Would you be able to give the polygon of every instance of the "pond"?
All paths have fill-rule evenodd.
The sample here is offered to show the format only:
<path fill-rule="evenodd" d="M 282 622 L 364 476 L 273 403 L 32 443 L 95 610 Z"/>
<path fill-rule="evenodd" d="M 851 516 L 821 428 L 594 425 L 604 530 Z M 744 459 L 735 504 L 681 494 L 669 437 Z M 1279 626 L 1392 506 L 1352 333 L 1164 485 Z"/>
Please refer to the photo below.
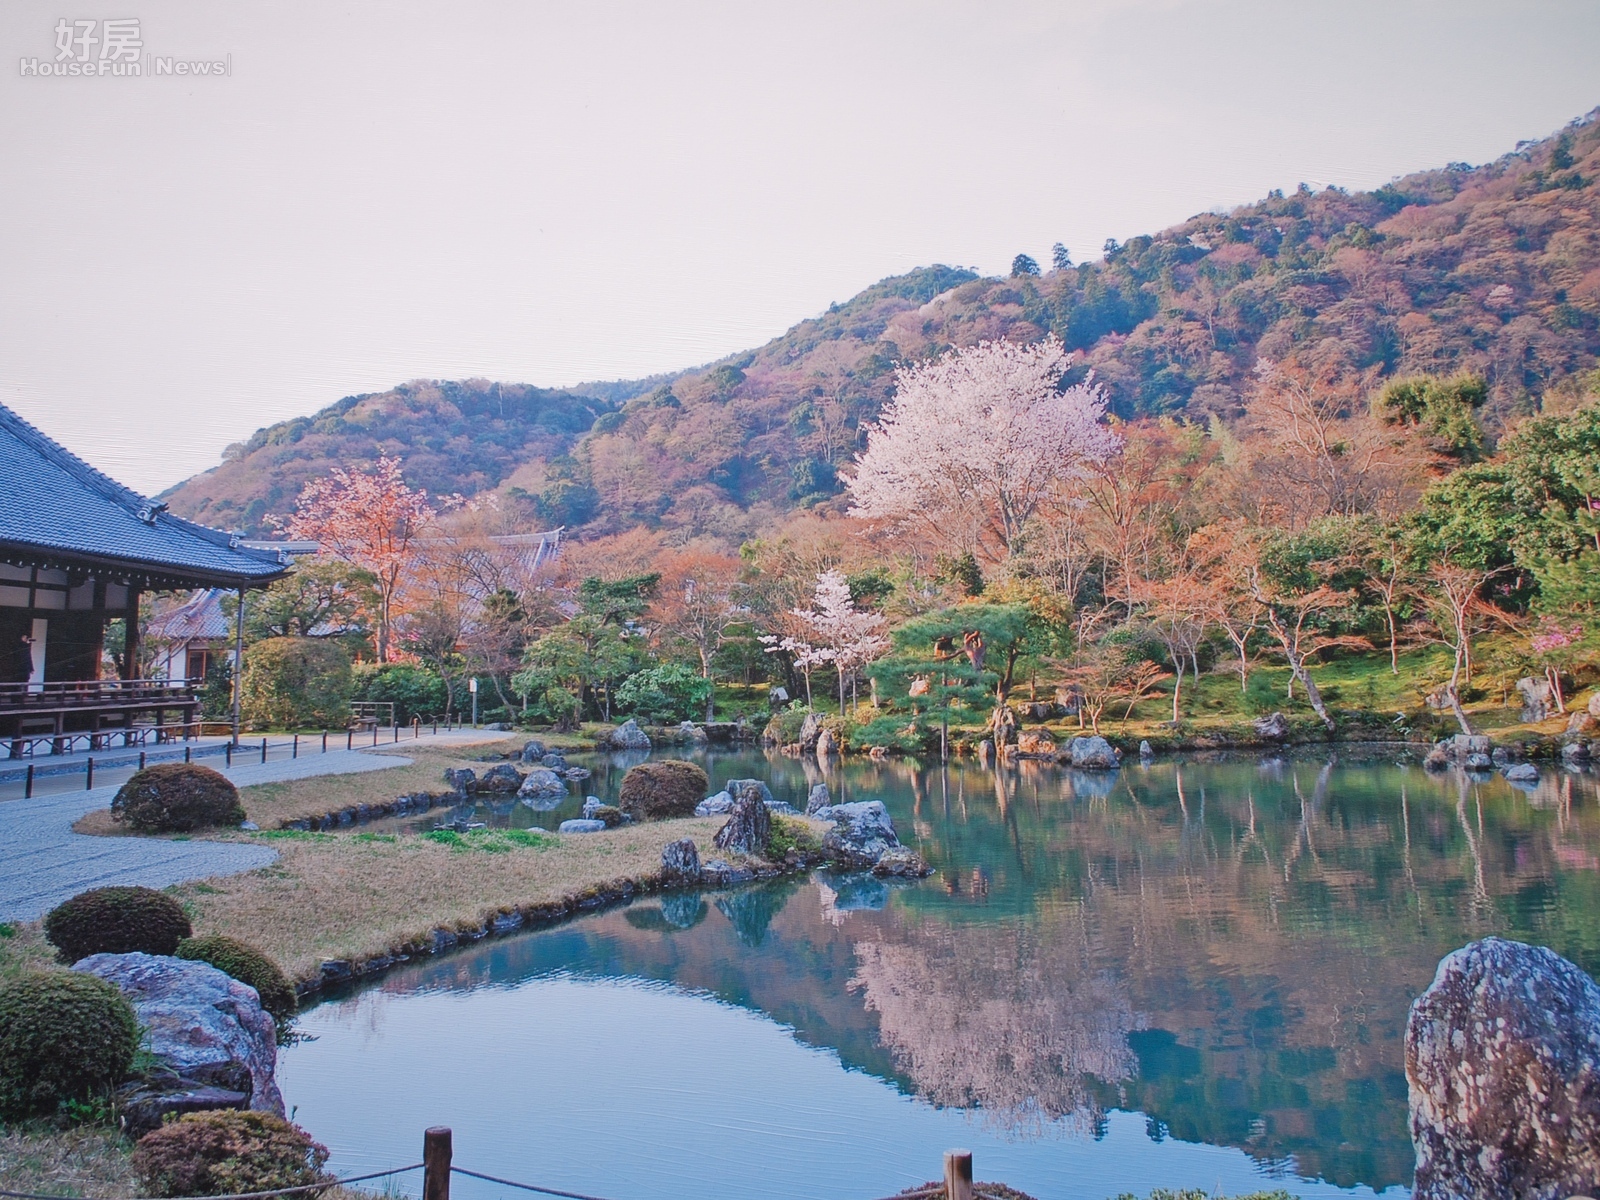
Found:
<path fill-rule="evenodd" d="M 927 881 L 894 884 L 825 872 L 764 887 L 647 899 L 545 931 L 504 938 L 403 968 L 304 1014 L 306 1040 L 282 1054 L 281 1085 L 299 1120 L 333 1149 L 332 1167 L 344 1174 L 417 1160 L 425 1125 L 454 1127 L 457 1163 L 482 1172 L 620 1200 L 781 1197 L 869 1200 L 936 1177 L 943 1149 L 971 1147 L 979 1179 L 999 1179 L 1045 1199 L 1097 1200 L 1160 1186 L 1244 1191 L 1281 1186 L 1306 1197 L 1407 1189 L 1414 1161 L 1406 1129 L 1403 1031 L 1407 1008 L 1446 952 L 1490 932 L 1550 946 L 1593 973 L 1600 967 L 1600 794 L 1595 776 L 1544 767 L 1539 784 L 1516 788 L 1498 776 L 1428 775 L 1397 750 L 1344 750 L 1314 758 L 1159 761 L 1105 776 L 1028 763 L 995 774 L 970 765 L 855 762 L 820 773 L 816 763 L 754 752 L 699 754 L 714 783 L 755 776 L 801 807 L 810 784 L 826 778 L 836 799 L 884 799 L 902 836 L 936 868 Z M 611 800 L 632 757 L 573 757 L 595 771 L 584 790 Z M 493 823 L 553 825 L 582 800 L 545 814 L 516 805 L 475 815 Z M 455 1190 L 472 1200 L 508 1190 L 459 1178 Z"/>

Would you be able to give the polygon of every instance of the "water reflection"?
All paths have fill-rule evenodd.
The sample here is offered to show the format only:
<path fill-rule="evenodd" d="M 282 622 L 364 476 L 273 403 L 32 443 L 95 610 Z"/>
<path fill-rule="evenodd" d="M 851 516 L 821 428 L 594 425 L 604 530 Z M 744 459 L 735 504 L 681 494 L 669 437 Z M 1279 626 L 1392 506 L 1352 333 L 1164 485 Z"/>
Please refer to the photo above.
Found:
<path fill-rule="evenodd" d="M 1101 1135 L 1116 1109 L 1144 1113 L 1149 1153 L 1169 1139 L 1238 1148 L 1271 1169 L 1290 1162 L 1300 1175 L 1380 1189 L 1410 1181 L 1402 1039 L 1406 1009 L 1445 951 L 1490 932 L 1549 945 L 1593 972 L 1600 966 L 1600 812 L 1593 774 L 1549 770 L 1521 791 L 1497 776 L 1428 775 L 1385 754 L 1151 763 L 1104 775 L 1026 763 L 1001 771 L 898 762 L 831 765 L 758 754 L 699 754 L 716 787 L 731 777 L 766 777 L 777 798 L 802 803 L 812 782 L 827 782 L 837 799 L 881 798 L 936 874 L 915 886 L 838 874 L 707 896 L 674 895 L 413 967 L 381 983 L 392 997 L 512 986 L 574 969 L 590 977 L 668 982 L 771 1016 L 804 1041 L 938 1109 L 973 1111 L 995 1133 L 1024 1140 L 1073 1131 Z M 595 759 L 585 790 L 612 799 L 628 760 Z M 476 819 L 516 822 L 543 818 L 515 805 L 508 814 L 480 808 Z"/>

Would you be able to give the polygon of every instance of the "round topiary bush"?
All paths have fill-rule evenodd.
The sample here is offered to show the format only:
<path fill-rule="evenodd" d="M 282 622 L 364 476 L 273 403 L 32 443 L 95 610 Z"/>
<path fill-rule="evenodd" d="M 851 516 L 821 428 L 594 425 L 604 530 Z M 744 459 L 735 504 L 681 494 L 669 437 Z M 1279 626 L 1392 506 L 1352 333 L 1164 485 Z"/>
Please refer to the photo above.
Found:
<path fill-rule="evenodd" d="M 193 933 L 188 918 L 176 900 L 160 892 L 141 887 L 106 887 L 83 892 L 47 913 L 43 921 L 45 936 L 69 963 L 97 953 L 119 953 L 140 952 L 157 955 L 173 955 L 180 941 Z"/>
<path fill-rule="evenodd" d="M 255 989 L 265 1010 L 271 1015 L 281 1028 L 296 1015 L 298 1008 L 296 991 L 277 963 L 260 950 L 246 943 L 221 935 L 210 935 L 197 938 L 185 938 L 176 948 L 176 957 L 207 963 Z"/>
<path fill-rule="evenodd" d="M 172 763 L 154 765 L 136 773 L 119 789 L 111 804 L 112 818 L 142 832 L 186 832 L 200 828 L 237 825 L 247 818 L 235 787 L 225 776 L 210 768 L 194 764 Z"/>
<path fill-rule="evenodd" d="M 311 1185 L 323 1180 L 322 1168 L 330 1152 L 301 1128 L 273 1114 L 253 1111 L 216 1110 L 187 1114 L 143 1136 L 134 1150 L 131 1162 L 147 1196 L 176 1197 L 247 1193 Z"/>
<path fill-rule="evenodd" d="M 655 820 L 691 816 L 697 804 L 707 795 L 708 778 L 703 769 L 693 763 L 677 760 L 659 760 L 638 765 L 627 771 L 620 789 L 618 807 L 636 820 Z"/>
<path fill-rule="evenodd" d="M 58 970 L 25 972 L 0 983 L 0 1117 L 10 1120 L 56 1109 L 63 1101 L 84 1099 L 119 1082 L 128 1072 L 140 1042 L 139 1026 L 131 1004 L 114 985 L 90 975 Z"/>

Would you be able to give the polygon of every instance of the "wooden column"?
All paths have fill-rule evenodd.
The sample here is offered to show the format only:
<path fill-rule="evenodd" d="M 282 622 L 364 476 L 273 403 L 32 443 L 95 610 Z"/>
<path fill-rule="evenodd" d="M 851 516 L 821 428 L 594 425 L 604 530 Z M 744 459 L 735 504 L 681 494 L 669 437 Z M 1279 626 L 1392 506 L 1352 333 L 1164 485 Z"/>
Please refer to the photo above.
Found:
<path fill-rule="evenodd" d="M 944 1155 L 945 1177 L 945 1200 L 973 1200 L 972 1153 L 966 1150 L 951 1150 Z"/>
<path fill-rule="evenodd" d="M 132 680 L 138 677 L 138 654 L 140 642 L 139 615 L 139 591 L 130 584 L 127 593 L 127 606 L 124 612 L 125 628 L 125 637 L 122 676 L 124 680 Z"/>

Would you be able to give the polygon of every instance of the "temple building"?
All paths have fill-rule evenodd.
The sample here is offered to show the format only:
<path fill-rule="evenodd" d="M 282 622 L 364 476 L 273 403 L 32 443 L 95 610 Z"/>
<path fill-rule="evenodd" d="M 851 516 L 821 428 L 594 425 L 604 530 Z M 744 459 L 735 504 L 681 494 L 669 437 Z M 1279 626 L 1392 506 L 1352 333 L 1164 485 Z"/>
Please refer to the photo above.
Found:
<path fill-rule="evenodd" d="M 242 590 L 264 587 L 288 573 L 292 559 L 282 551 L 245 545 L 240 537 L 175 517 L 161 504 L 130 491 L 81 460 L 0 404 L 0 752 L 20 756 L 45 744 L 57 751 L 74 745 L 131 744 L 172 717 L 194 718 L 199 680 L 171 678 L 161 681 L 139 679 L 139 601 L 142 593 L 210 589 Z M 107 625 L 116 619 L 123 626 L 113 671 L 104 670 Z"/>

